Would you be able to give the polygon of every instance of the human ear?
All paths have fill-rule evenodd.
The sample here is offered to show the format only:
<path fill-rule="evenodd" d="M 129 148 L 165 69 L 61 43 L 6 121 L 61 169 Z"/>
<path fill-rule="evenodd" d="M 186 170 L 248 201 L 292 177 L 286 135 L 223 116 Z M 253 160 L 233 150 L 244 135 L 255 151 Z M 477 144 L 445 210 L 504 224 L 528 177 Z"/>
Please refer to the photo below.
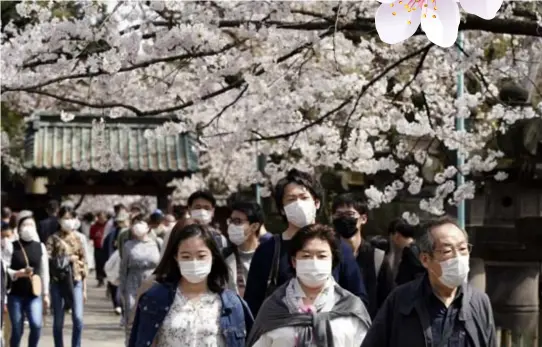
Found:
<path fill-rule="evenodd" d="M 419 258 L 420 261 L 424 267 L 424 268 L 428 269 L 429 267 L 430 257 L 428 253 L 420 253 Z"/>
<path fill-rule="evenodd" d="M 317 211 L 320 207 L 320 203 L 321 205 L 320 200 L 316 199 L 315 199 L 315 204 Z"/>

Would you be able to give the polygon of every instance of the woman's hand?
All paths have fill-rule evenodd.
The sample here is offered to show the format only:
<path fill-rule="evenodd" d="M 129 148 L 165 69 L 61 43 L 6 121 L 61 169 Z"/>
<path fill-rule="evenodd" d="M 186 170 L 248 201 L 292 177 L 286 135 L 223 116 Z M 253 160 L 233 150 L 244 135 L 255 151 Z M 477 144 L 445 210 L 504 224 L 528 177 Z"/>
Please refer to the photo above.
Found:
<path fill-rule="evenodd" d="M 23 278 L 27 278 L 31 276 L 31 273 L 29 272 L 25 269 L 20 269 L 15 272 L 14 277 L 16 279 Z"/>
<path fill-rule="evenodd" d="M 49 295 L 44 295 L 43 298 L 43 303 L 45 311 L 46 313 L 49 310 L 50 306 L 50 300 Z"/>
<path fill-rule="evenodd" d="M 83 291 L 83 300 L 86 305 L 87 302 L 87 291 L 85 288 Z"/>
<path fill-rule="evenodd" d="M 79 259 L 79 256 L 77 255 L 72 255 L 70 258 L 70 259 L 72 263 L 76 263 Z"/>

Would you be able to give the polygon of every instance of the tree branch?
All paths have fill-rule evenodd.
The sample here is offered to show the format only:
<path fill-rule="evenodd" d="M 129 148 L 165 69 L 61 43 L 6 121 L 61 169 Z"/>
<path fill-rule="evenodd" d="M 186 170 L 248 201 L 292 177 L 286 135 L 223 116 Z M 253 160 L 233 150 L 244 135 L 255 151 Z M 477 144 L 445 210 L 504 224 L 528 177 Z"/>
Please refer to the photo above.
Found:
<path fill-rule="evenodd" d="M 346 106 L 354 99 L 354 96 L 350 96 L 340 104 L 317 119 L 296 130 L 286 133 L 268 136 L 264 136 L 253 131 L 252 132 L 260 138 L 250 139 L 249 142 L 255 142 L 267 140 L 272 140 L 290 137 L 306 130 L 313 126 L 321 123 L 332 115 Z M 381 72 L 370 80 L 367 84 L 365 84 L 357 94 L 354 111 L 362 97 L 368 89 L 392 70 L 404 62 L 418 55 L 431 47 L 432 43 L 407 55 L 398 60 L 387 67 Z"/>
<path fill-rule="evenodd" d="M 128 66 L 124 67 L 114 73 L 127 72 L 141 68 L 144 68 L 159 63 L 164 63 L 195 58 L 205 57 L 220 54 L 236 46 L 239 43 L 232 43 L 225 46 L 218 50 L 207 51 L 187 53 L 173 56 L 152 59 Z M 56 77 L 34 85 L 18 88 L 3 87 L 4 91 L 27 91 L 44 87 L 51 84 L 73 79 L 88 78 L 111 74 L 103 70 L 95 72 L 81 73 Z"/>

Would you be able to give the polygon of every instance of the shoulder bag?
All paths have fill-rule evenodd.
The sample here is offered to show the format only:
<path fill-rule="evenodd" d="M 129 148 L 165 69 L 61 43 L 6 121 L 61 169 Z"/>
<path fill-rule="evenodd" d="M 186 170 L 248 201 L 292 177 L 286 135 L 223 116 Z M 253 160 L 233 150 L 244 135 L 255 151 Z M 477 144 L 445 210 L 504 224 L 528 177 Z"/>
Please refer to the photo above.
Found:
<path fill-rule="evenodd" d="M 32 294 L 37 297 L 41 296 L 42 290 L 42 284 L 40 276 L 34 273 L 29 277 L 32 289 Z M 27 268 L 30 268 L 30 264 L 25 250 L 24 247 L 20 241 L 18 241 L 19 244 L 25 260 Z"/>

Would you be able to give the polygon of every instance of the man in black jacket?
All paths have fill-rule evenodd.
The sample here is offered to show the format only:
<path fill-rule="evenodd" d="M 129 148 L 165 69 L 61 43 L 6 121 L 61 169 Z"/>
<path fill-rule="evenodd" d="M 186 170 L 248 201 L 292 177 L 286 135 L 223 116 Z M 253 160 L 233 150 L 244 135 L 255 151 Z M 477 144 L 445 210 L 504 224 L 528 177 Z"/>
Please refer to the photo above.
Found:
<path fill-rule="evenodd" d="M 57 215 L 59 208 L 59 203 L 55 200 L 51 200 L 48 204 L 47 210 L 49 217 L 39 222 L 39 227 L 38 229 L 40 241 L 45 244 L 49 236 L 56 232 L 59 228 L 59 224 L 58 220 Z"/>
<path fill-rule="evenodd" d="M 342 194 L 335 198 L 332 205 L 333 223 L 336 232 L 346 243 L 352 247 L 358 265 L 362 272 L 367 292 L 369 304 L 367 308 L 371 318 L 374 318 L 379 308 L 394 287 L 394 280 L 390 265 L 384 251 L 375 247 L 368 241 L 364 239 L 362 230 L 367 220 L 367 215 L 368 209 L 364 197 L 357 197 L 352 194 Z"/>
<path fill-rule="evenodd" d="M 363 342 L 361 347 L 411 347 L 428 346 L 445 347 L 452 346 L 473 347 L 477 346 L 490 347 L 497 347 L 492 309 L 488 296 L 467 284 L 471 246 L 468 242 L 468 236 L 452 218 L 442 218 L 426 224 L 416 243 L 420 251 L 420 259 L 427 272 L 423 277 L 396 288 L 390 295 L 380 310 Z"/>

